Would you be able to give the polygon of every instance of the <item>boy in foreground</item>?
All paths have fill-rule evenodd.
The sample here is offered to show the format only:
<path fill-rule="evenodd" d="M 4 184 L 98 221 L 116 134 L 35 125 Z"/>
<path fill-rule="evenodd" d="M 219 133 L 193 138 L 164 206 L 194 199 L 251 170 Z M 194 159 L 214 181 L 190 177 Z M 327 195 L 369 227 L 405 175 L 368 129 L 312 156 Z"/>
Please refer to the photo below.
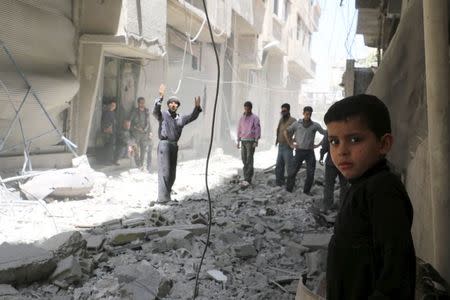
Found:
<path fill-rule="evenodd" d="M 389 299 L 414 299 L 415 281 L 415 252 L 411 234 L 411 227 L 413 219 L 413 210 L 410 200 L 402 183 L 388 168 L 385 157 L 392 147 L 393 140 L 388 109 L 377 97 L 369 95 L 358 95 L 345 98 L 331 106 L 324 117 L 328 130 L 328 136 L 332 160 L 341 173 L 348 179 L 351 185 L 337 217 L 332 238 L 328 247 L 327 272 L 327 300 Z"/>

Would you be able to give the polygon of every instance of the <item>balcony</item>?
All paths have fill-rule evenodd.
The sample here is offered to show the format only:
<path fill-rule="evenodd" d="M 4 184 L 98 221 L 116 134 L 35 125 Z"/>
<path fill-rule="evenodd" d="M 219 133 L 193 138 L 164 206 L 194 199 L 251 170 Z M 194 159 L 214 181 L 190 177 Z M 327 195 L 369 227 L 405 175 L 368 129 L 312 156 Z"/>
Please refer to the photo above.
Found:
<path fill-rule="evenodd" d="M 316 64 L 311 58 L 310 54 L 307 50 L 303 48 L 301 42 L 297 40 L 293 39 L 289 40 L 288 63 L 289 72 L 294 74 L 301 79 L 310 79 L 315 76 Z"/>
<path fill-rule="evenodd" d="M 183 33 L 187 32 L 192 35 L 191 39 L 200 31 L 197 40 L 201 42 L 211 42 L 210 36 L 206 22 L 206 18 L 201 1 L 189 0 L 167 0 L 167 24 L 176 30 Z M 231 31 L 231 5 L 225 1 L 208 0 L 207 3 L 208 11 L 214 35 L 215 42 L 219 43 L 223 43 L 229 35 Z"/>
<path fill-rule="evenodd" d="M 236 13 L 237 17 L 236 20 L 241 24 L 235 24 L 235 30 L 237 30 L 241 33 L 261 33 L 263 29 L 263 24 L 266 6 L 261 0 L 232 0 L 232 10 Z"/>

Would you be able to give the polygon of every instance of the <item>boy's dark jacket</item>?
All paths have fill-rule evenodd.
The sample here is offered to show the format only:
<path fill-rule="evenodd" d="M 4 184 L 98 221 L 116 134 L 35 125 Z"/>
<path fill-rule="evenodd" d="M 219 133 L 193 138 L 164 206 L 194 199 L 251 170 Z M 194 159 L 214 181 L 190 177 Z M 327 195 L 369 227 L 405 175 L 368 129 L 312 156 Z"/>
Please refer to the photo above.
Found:
<path fill-rule="evenodd" d="M 350 180 L 351 185 L 337 217 L 334 230 L 334 234 L 329 244 L 327 266 L 327 300 L 390 299 L 414 299 L 415 281 L 415 253 L 411 233 L 411 227 L 413 219 L 413 211 L 411 203 L 404 186 L 396 175 L 389 171 L 386 160 L 383 159 L 357 179 Z"/>

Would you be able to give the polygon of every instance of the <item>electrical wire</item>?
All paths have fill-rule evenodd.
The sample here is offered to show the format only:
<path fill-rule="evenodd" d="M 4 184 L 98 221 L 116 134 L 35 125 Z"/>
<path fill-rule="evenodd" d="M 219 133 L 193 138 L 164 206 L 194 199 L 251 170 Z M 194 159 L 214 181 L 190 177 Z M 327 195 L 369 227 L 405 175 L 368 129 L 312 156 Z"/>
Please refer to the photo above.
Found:
<path fill-rule="evenodd" d="M 199 276 L 205 255 L 208 248 L 210 237 L 211 232 L 212 216 L 212 204 L 210 192 L 208 182 L 208 176 L 209 164 L 214 136 L 215 122 L 219 92 L 220 82 L 220 64 L 219 57 L 216 45 L 214 39 L 213 32 L 207 9 L 206 0 L 202 0 L 208 26 L 210 36 L 215 55 L 217 68 L 217 78 L 215 98 L 214 103 L 212 120 L 210 138 L 209 146 L 208 151 L 206 162 L 205 175 L 205 180 L 206 188 L 208 199 L 208 210 L 209 208 L 208 225 L 207 238 L 204 250 L 202 254 L 201 260 L 199 265 L 197 269 L 194 291 L 193 299 L 195 299 L 198 294 Z"/>

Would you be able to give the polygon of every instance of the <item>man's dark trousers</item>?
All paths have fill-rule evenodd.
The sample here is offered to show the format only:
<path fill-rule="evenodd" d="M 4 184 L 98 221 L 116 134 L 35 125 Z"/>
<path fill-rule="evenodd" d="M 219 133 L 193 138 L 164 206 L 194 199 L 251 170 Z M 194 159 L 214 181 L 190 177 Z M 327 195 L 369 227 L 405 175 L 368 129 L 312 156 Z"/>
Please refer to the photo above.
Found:
<path fill-rule="evenodd" d="M 313 184 L 315 171 L 316 161 L 315 157 L 314 150 L 296 149 L 294 159 L 293 157 L 292 162 L 288 168 L 288 176 L 286 184 L 286 190 L 292 193 L 295 183 L 296 175 L 300 169 L 303 161 L 306 161 L 306 178 L 303 191 L 305 193 L 309 193 Z"/>
<path fill-rule="evenodd" d="M 253 168 L 254 162 L 255 142 L 253 141 L 241 141 L 241 155 L 244 166 L 243 169 L 244 180 L 250 183 L 251 183 L 252 178 L 254 173 L 254 166 Z"/>
<path fill-rule="evenodd" d="M 158 202 L 166 202 L 171 200 L 170 196 L 171 190 L 175 180 L 176 176 L 177 156 L 178 150 L 178 146 L 176 142 L 172 142 L 165 140 L 161 140 L 158 145 L 157 153 L 158 163 Z"/>
<path fill-rule="evenodd" d="M 334 165 L 330 164 L 325 164 L 325 171 L 324 194 L 323 205 L 322 209 L 326 210 L 330 209 L 333 204 L 334 200 L 334 189 L 336 177 L 339 177 L 340 190 L 339 203 L 339 207 L 340 207 L 345 196 L 347 189 L 347 181 L 345 178 Z"/>
<path fill-rule="evenodd" d="M 278 147 L 278 153 L 276 163 L 275 173 L 276 177 L 276 183 L 279 187 L 286 183 L 285 182 L 285 171 L 286 167 L 284 166 L 287 166 L 287 170 L 289 167 L 292 163 L 293 155 L 293 151 L 291 147 L 290 149 L 290 146 L 286 144 L 279 144 Z"/>

